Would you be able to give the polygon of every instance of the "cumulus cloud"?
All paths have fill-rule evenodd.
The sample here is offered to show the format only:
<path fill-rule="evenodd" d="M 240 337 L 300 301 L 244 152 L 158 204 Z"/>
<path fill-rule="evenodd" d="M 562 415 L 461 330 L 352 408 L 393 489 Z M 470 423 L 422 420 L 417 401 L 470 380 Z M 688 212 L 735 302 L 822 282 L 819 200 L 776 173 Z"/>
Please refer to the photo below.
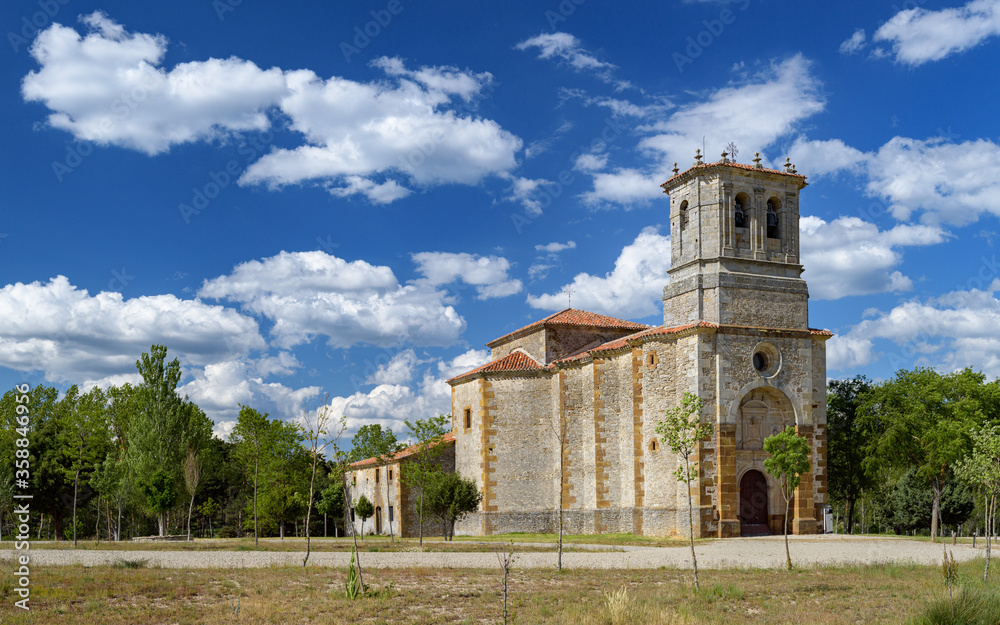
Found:
<path fill-rule="evenodd" d="M 370 384 L 408 384 L 413 378 L 415 368 L 421 363 L 413 349 L 406 349 L 393 356 L 388 362 L 380 364 L 366 382 Z"/>
<path fill-rule="evenodd" d="M 927 223 L 941 223 L 963 225 L 974 222 L 983 214 L 1000 215 L 1000 145 L 984 139 L 959 143 L 951 143 L 939 138 L 924 140 L 895 137 L 879 149 L 869 160 L 867 190 L 870 195 L 880 197 L 889 202 L 893 216 L 901 220 L 908 220 L 914 212 L 921 211 L 921 220 Z"/>
<path fill-rule="evenodd" d="M 72 285 L 65 276 L 57 276 L 46 283 L 10 284 L 0 289 L 0 316 L 4 321 L 0 330 L 0 365 L 21 371 L 43 371 L 47 381 L 104 385 L 120 376 L 134 375 L 136 358 L 153 344 L 165 344 L 184 366 L 202 366 L 229 358 L 247 356 L 250 351 L 266 347 L 256 321 L 230 309 L 168 295 L 148 296 L 126 299 L 118 292 L 103 292 L 93 295 Z"/>
<path fill-rule="evenodd" d="M 287 348 L 309 341 L 315 336 L 324 335 L 331 347 L 345 347 L 359 343 L 386 346 L 408 341 L 418 345 L 447 345 L 452 343 L 465 328 L 465 322 L 451 306 L 445 305 L 446 293 L 428 284 L 400 284 L 390 268 L 359 261 L 349 262 L 320 251 L 291 253 L 286 252 L 258 261 L 249 261 L 236 266 L 230 274 L 205 281 L 198 293 L 199 297 L 239 302 L 243 307 L 274 322 L 271 333 L 276 346 Z"/>
<path fill-rule="evenodd" d="M 701 148 L 704 134 L 706 145 L 722 147 L 731 141 L 763 154 L 780 139 L 792 133 L 803 120 L 823 110 L 825 102 L 820 83 L 810 72 L 811 63 L 799 54 L 782 62 L 773 64 L 743 84 L 718 89 L 700 101 L 680 107 L 665 120 L 636 129 L 646 135 L 638 145 L 651 162 L 646 168 L 618 168 L 608 171 L 593 173 L 593 189 L 583 195 L 584 202 L 593 205 L 642 203 L 660 196 L 659 184 L 669 177 L 672 163 L 677 162 L 683 169 L 690 163 L 696 148 Z M 707 155 L 707 162 L 716 159 Z"/>
<path fill-rule="evenodd" d="M 233 132 L 265 129 L 270 125 L 265 111 L 288 92 L 282 71 L 274 68 L 264 71 L 251 62 L 234 58 L 182 63 L 168 71 L 160 66 L 167 49 L 167 39 L 160 35 L 130 33 L 101 13 L 93 13 L 82 20 L 89 28 L 84 37 L 71 28 L 55 23 L 38 35 L 29 52 L 42 68 L 28 73 L 21 84 L 24 100 L 41 102 L 51 110 L 48 121 L 51 126 L 71 133 L 77 138 L 103 145 L 117 145 L 153 155 L 167 151 L 174 145 L 214 138 Z"/>
<path fill-rule="evenodd" d="M 879 28 L 873 35 L 873 41 L 884 41 L 890 44 L 896 61 L 907 65 L 918 66 L 931 61 L 937 61 L 980 45 L 987 39 L 1000 34 L 1000 0 L 974 0 L 960 7 L 930 10 L 919 7 L 900 11 Z"/>
<path fill-rule="evenodd" d="M 264 183 L 274 187 L 311 181 L 336 180 L 353 176 L 348 185 L 336 187 L 339 193 L 364 192 L 371 187 L 361 182 L 377 175 L 399 175 L 410 183 L 423 186 L 451 183 L 476 184 L 486 176 L 504 174 L 516 166 L 515 153 L 522 148 L 521 140 L 503 129 L 494 121 L 456 113 L 450 106 L 451 96 L 470 97 L 472 85 L 483 86 L 483 74 L 464 73 L 461 81 L 457 71 L 431 67 L 418 70 L 421 82 L 416 82 L 397 60 L 379 60 L 375 65 L 391 72 L 396 82 L 361 83 L 337 77 L 324 80 L 308 69 L 285 73 L 290 93 L 281 100 L 280 109 L 291 118 L 291 128 L 302 133 L 307 142 L 300 147 L 275 149 L 251 165 L 240 179 L 241 184 Z M 380 185 L 380 199 L 391 201 L 403 194 L 398 186 Z"/>
<path fill-rule="evenodd" d="M 982 371 L 990 378 L 1000 376 L 1000 341 L 995 330 L 1000 322 L 1000 301 L 996 296 L 1000 288 L 1000 279 L 995 279 L 986 288 L 957 291 L 923 301 L 910 301 L 899 304 L 887 312 L 878 312 L 854 326 L 841 337 L 835 337 L 829 341 L 828 366 L 833 371 L 863 366 L 882 358 L 894 369 L 928 366 L 950 371 L 969 366 Z"/>
<path fill-rule="evenodd" d="M 943 242 L 947 235 L 942 229 L 933 226 L 900 224 L 887 231 L 880 231 L 876 225 L 856 217 L 842 216 L 830 222 L 814 216 L 803 216 L 800 221 L 802 265 L 806 268 L 802 277 L 808 281 L 811 298 L 831 300 L 853 295 L 908 291 L 912 289 L 912 280 L 896 269 L 903 261 L 902 249 L 909 246 L 926 246 Z"/>
<path fill-rule="evenodd" d="M 573 307 L 618 317 L 640 318 L 655 314 L 660 310 L 659 304 L 662 299 L 662 291 L 670 264 L 670 238 L 659 234 L 658 227 L 652 226 L 643 229 L 633 242 L 623 248 L 612 270 L 601 277 L 580 272 L 568 286 L 573 289 Z M 535 309 L 558 310 L 565 308 L 565 287 L 552 293 L 528 297 L 527 303 Z"/>
<path fill-rule="evenodd" d="M 378 205 L 395 201 L 413 192 L 410 187 L 446 184 L 476 184 L 489 175 L 505 175 L 516 166 L 515 156 L 523 142 L 494 122 L 470 113 L 492 82 L 492 75 L 446 66 L 408 69 L 400 59 L 383 58 L 372 61 L 389 79 L 363 83 L 338 77 L 322 78 L 309 70 L 264 69 L 236 57 L 181 63 L 170 69 L 162 66 L 168 43 L 165 36 L 130 32 L 100 12 L 84 17 L 86 33 L 55 23 L 38 35 L 30 51 L 41 68 L 28 73 L 21 84 L 24 100 L 44 103 L 49 109 L 48 125 L 70 132 L 75 138 L 137 150 L 153 156 L 179 144 L 223 138 L 234 133 L 268 130 L 272 113 L 287 116 L 291 129 L 302 134 L 301 146 L 274 149 L 251 164 L 238 181 L 243 185 L 266 184 L 272 188 L 312 181 L 340 197 L 359 195 Z"/>
<path fill-rule="evenodd" d="M 477 298 L 482 300 L 512 295 L 521 291 L 523 286 L 520 280 L 508 278 L 510 263 L 506 258 L 494 256 L 483 257 L 466 253 L 424 252 L 411 255 L 417 266 L 417 271 L 424 275 L 426 281 L 432 285 L 441 285 L 457 281 L 476 286 Z"/>
<path fill-rule="evenodd" d="M 556 254 L 568 249 L 575 249 L 577 244 L 573 241 L 569 241 L 565 243 L 553 242 L 546 244 L 540 244 L 535 246 L 535 250 L 552 254 Z"/>
<path fill-rule="evenodd" d="M 868 155 L 860 150 L 847 145 L 841 139 L 825 140 L 809 140 L 804 137 L 799 136 L 788 150 L 788 156 L 799 172 L 808 174 L 810 178 L 828 175 L 842 171 L 861 173 L 864 169 L 867 162 Z"/>

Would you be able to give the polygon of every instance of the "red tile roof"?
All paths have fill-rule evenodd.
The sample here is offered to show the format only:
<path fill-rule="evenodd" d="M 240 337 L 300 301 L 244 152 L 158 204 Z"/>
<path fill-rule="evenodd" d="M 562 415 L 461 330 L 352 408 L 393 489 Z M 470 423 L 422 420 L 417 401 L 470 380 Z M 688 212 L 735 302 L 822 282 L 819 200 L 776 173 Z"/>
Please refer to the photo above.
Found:
<path fill-rule="evenodd" d="M 386 463 L 376 458 L 369 458 L 351 464 L 350 467 L 355 469 L 395 462 L 412 455 L 416 453 L 420 450 L 420 445 L 416 444 L 395 453 Z M 453 443 L 455 439 L 453 432 L 448 432 L 441 438 L 441 443 L 448 444 Z"/>
<path fill-rule="evenodd" d="M 649 328 L 647 325 L 580 310 L 568 308 L 493 340 L 485 345 L 491 348 L 545 326 L 561 325 L 570 326 L 582 326 L 600 328 L 608 328 L 637 331 Z"/>
<path fill-rule="evenodd" d="M 514 351 L 509 354 L 501 358 L 489 362 L 472 370 L 451 378 L 448 382 L 481 373 L 525 371 L 540 371 L 545 368 L 522 351 Z"/>
<path fill-rule="evenodd" d="M 810 332 L 815 335 L 824 336 L 829 336 L 831 337 L 835 335 L 832 331 L 823 329 L 817 329 L 809 328 Z"/>

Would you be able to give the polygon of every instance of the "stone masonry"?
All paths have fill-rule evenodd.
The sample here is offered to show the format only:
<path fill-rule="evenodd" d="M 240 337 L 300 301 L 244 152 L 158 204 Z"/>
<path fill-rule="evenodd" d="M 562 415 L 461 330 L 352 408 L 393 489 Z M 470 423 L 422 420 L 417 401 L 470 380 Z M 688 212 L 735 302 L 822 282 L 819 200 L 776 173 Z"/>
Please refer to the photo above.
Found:
<path fill-rule="evenodd" d="M 456 524 L 457 534 L 480 535 L 508 532 L 555 532 L 561 507 L 568 533 L 687 534 L 687 494 L 672 474 L 682 460 L 662 448 L 655 431 L 657 421 L 689 391 L 703 399 L 702 419 L 715 425 L 713 437 L 701 442 L 692 460 L 699 463 L 700 477 L 691 487 L 697 536 L 739 536 L 745 533 L 782 532 L 784 504 L 776 481 L 763 470 L 763 439 L 791 425 L 813 445 L 812 473 L 803 477 L 791 507 L 790 531 L 814 534 L 826 497 L 825 342 L 832 333 L 808 327 L 808 292 L 799 261 L 799 193 L 807 182 L 788 162 L 782 171 L 731 162 L 703 163 L 699 153 L 692 167 L 661 185 L 670 198 L 671 268 L 665 277 L 663 325 L 654 327 L 574 309 L 566 309 L 488 343 L 492 361 L 451 380 L 455 470 L 478 483 L 484 497 L 479 511 Z"/>

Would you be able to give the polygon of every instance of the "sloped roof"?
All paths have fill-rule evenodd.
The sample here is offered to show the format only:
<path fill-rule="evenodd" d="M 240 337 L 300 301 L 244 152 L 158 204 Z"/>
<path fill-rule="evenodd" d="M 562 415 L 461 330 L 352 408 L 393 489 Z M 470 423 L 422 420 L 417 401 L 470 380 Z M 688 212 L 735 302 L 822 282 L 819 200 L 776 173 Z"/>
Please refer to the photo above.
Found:
<path fill-rule="evenodd" d="M 697 322 L 673 327 L 657 326 L 613 340 L 581 352 L 569 357 L 554 361 L 550 367 L 559 363 L 567 363 L 576 360 L 581 360 L 600 352 L 612 351 L 627 347 L 634 342 L 649 337 L 674 334 L 695 328 L 719 328 L 716 324 L 705 322 Z"/>
<path fill-rule="evenodd" d="M 420 445 L 416 444 L 395 453 L 387 462 L 377 458 L 369 458 L 351 464 L 350 468 L 355 469 L 384 464 L 392 463 L 413 455 L 420 450 Z M 447 432 L 441 439 L 440 444 L 447 444 L 454 443 L 455 440 L 453 432 Z"/>
<path fill-rule="evenodd" d="M 757 172 L 761 172 L 791 177 L 799 179 L 802 186 L 806 186 L 806 176 L 798 173 L 793 173 L 782 170 L 761 167 L 759 168 L 753 165 L 731 162 L 725 162 L 719 161 L 711 163 L 703 163 L 699 165 L 695 165 L 686 170 L 675 175 L 666 182 L 661 185 L 665 190 L 674 181 L 691 175 L 698 170 L 715 167 L 725 167 Z"/>
<path fill-rule="evenodd" d="M 578 326 L 639 331 L 649 328 L 647 325 L 576 309 L 567 308 L 498 338 L 486 344 L 491 348 L 546 326 Z"/>
<path fill-rule="evenodd" d="M 509 354 L 501 358 L 489 362 L 474 369 L 451 378 L 448 382 L 481 373 L 496 372 L 533 371 L 540 371 L 545 368 L 525 353 L 521 351 L 514 351 Z"/>

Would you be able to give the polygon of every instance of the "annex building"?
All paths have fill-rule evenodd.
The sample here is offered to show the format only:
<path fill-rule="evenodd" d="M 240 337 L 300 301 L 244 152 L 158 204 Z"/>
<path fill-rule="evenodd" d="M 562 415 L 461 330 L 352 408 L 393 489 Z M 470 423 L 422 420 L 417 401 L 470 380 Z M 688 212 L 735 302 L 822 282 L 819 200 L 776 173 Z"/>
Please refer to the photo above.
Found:
<path fill-rule="evenodd" d="M 697 536 L 728 537 L 781 531 L 784 502 L 776 482 L 763 471 L 763 439 L 791 425 L 812 445 L 812 474 L 803 476 L 789 516 L 793 533 L 814 533 L 826 495 L 826 342 L 833 334 L 808 327 L 808 288 L 801 276 L 799 241 L 799 193 L 808 183 L 787 160 L 783 170 L 762 168 L 758 154 L 751 166 L 726 159 L 706 164 L 699 152 L 691 169 L 675 173 L 662 187 L 670 198 L 671 264 L 663 294 L 663 324 L 655 327 L 575 309 L 562 310 L 490 342 L 491 362 L 451 379 L 455 470 L 477 482 L 484 496 L 479 511 L 456 524 L 456 534 L 485 535 L 506 532 L 554 532 L 558 526 L 558 506 L 563 509 L 567 533 L 687 534 L 687 497 L 673 473 L 681 460 L 662 447 L 653 428 L 688 390 L 703 399 L 702 419 L 715 425 L 713 438 L 702 442 L 692 460 L 699 463 L 700 477 L 692 486 Z"/>

